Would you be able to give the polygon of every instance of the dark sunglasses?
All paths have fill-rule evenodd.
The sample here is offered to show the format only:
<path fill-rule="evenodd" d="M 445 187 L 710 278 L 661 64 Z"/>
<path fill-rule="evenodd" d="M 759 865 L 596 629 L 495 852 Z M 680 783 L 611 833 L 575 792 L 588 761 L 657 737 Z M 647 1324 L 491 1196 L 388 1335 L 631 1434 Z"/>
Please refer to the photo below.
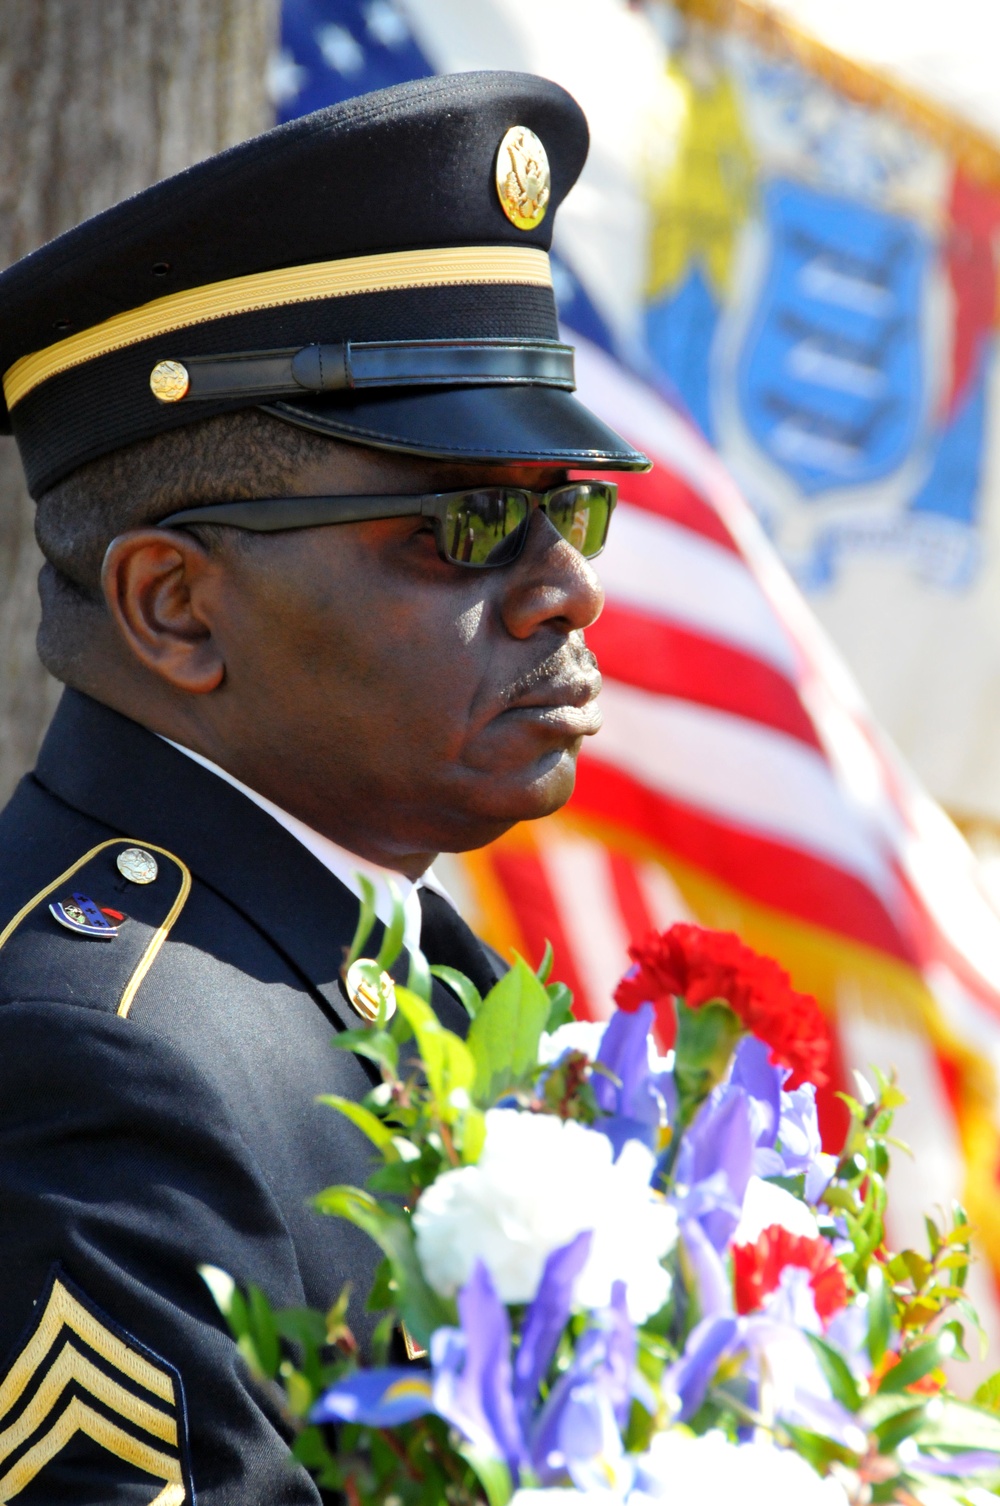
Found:
<path fill-rule="evenodd" d="M 433 520 L 439 556 L 452 563 L 473 568 L 493 568 L 512 562 L 523 549 L 531 516 L 536 509 L 543 512 L 558 534 L 588 559 L 596 557 L 604 547 L 617 497 L 617 484 L 600 480 L 566 484 L 543 492 L 508 486 L 495 486 L 438 494 L 399 496 L 346 496 L 257 499 L 193 507 L 173 514 L 157 523 L 160 528 L 200 523 L 223 525 L 264 532 L 397 517 L 420 516 Z"/>

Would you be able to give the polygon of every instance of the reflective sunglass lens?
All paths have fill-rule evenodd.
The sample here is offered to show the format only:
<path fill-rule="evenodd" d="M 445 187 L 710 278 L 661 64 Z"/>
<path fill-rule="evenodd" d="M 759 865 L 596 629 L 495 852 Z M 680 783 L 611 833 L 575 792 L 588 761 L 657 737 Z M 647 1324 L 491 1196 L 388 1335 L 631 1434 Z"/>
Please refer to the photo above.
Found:
<path fill-rule="evenodd" d="M 516 556 L 520 542 L 513 537 L 528 517 L 530 504 L 526 493 L 500 488 L 491 488 L 462 494 L 450 499 L 446 508 L 443 531 L 447 556 L 454 562 L 470 565 L 499 565 Z"/>
<path fill-rule="evenodd" d="M 550 497 L 545 509 L 547 516 L 562 537 L 587 558 L 597 555 L 605 545 L 614 497 L 611 488 L 599 484 L 562 487 Z"/>

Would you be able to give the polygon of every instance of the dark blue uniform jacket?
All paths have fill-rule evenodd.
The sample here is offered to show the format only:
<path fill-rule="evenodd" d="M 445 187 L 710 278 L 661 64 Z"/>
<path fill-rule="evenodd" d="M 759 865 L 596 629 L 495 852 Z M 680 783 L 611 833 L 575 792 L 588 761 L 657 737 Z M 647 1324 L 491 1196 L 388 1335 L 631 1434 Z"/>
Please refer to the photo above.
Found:
<path fill-rule="evenodd" d="M 310 1209 L 307 1199 L 328 1184 L 365 1181 L 365 1141 L 345 1119 L 315 1102 L 321 1092 L 362 1098 L 374 1080 L 360 1058 L 330 1048 L 333 1033 L 359 1023 L 339 984 L 339 968 L 357 923 L 358 902 L 305 848 L 242 794 L 135 723 L 79 694 L 66 691 L 39 759 L 0 818 L 0 1357 L 0 1501 L 39 1506 L 316 1504 L 322 1497 L 306 1474 L 290 1463 L 282 1417 L 247 1372 L 196 1269 L 208 1262 L 264 1289 L 274 1304 L 327 1306 L 349 1279 L 359 1297 L 352 1315 L 362 1341 L 372 1320 L 360 1308 L 379 1256 L 364 1234 Z M 428 960 L 459 966 L 487 988 L 498 972 L 495 959 L 455 916 L 423 931 Z M 49 907 L 76 894 L 127 917 L 112 942 L 75 934 L 54 920 Z M 127 881 L 115 860 L 130 845 L 154 854 L 159 874 L 147 885 Z M 435 983 L 434 1006 L 447 1027 L 465 1032 L 465 1012 L 447 989 Z M 405 953 L 393 973 L 406 979 Z"/>

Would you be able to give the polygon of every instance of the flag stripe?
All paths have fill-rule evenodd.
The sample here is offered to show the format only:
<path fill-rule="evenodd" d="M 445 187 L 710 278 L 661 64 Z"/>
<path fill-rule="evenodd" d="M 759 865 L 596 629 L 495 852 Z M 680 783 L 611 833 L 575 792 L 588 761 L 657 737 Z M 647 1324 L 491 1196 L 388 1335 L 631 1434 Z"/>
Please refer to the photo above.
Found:
<path fill-rule="evenodd" d="M 605 722 L 590 758 L 619 767 L 661 794 L 681 801 L 744 830 L 784 842 L 861 878 L 890 904 L 896 885 L 882 850 L 851 809 L 828 764 L 816 750 L 771 729 L 716 710 L 666 696 L 657 696 L 610 680 L 601 693 Z"/>
<path fill-rule="evenodd" d="M 814 726 L 795 687 L 784 675 L 750 654 L 612 600 L 587 635 L 587 642 L 596 654 L 604 677 L 656 694 L 718 709 L 782 732 L 821 752 L 821 745 Z"/>
<path fill-rule="evenodd" d="M 685 527 L 624 504 L 615 512 L 607 546 L 598 563 L 598 574 L 609 602 L 642 610 L 655 619 L 676 623 L 709 639 L 725 643 L 762 660 L 795 679 L 797 666 L 791 642 L 758 584 L 739 558 Z"/>
<path fill-rule="evenodd" d="M 660 465 L 647 472 L 623 476 L 619 482 L 619 494 L 622 503 L 648 511 L 700 535 L 739 556 L 738 547 L 716 510 L 685 479 L 669 468 Z"/>
<path fill-rule="evenodd" d="M 724 877 L 727 884 L 756 901 L 881 950 L 904 961 L 913 962 L 910 950 L 884 906 L 873 894 L 869 886 L 852 875 L 795 848 L 732 825 L 653 790 L 623 770 L 590 754 L 580 759 L 572 811 L 642 835 L 684 861 Z"/>

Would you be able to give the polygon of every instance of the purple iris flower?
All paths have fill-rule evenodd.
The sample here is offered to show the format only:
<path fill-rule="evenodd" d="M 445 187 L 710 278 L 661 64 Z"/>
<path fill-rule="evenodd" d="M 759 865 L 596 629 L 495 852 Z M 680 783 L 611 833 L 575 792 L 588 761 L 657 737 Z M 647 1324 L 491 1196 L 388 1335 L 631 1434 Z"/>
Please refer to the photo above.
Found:
<path fill-rule="evenodd" d="M 754 1145 L 754 1173 L 762 1178 L 803 1175 L 807 1202 L 816 1203 L 833 1173 L 836 1159 L 823 1153 L 816 1107 L 815 1085 L 807 1083 L 788 1093 L 784 1088 L 790 1070 L 770 1063 L 768 1046 L 750 1035 L 741 1039 L 734 1056 L 728 1083 L 744 1089 L 750 1097 Z"/>
<path fill-rule="evenodd" d="M 606 1116 L 594 1125 L 612 1141 L 616 1159 L 627 1139 L 638 1139 L 655 1152 L 659 1149 L 661 1123 L 671 1122 L 675 1114 L 676 1093 L 672 1072 L 656 1072 L 649 1063 L 649 1039 L 654 1017 L 654 1005 L 646 1003 L 633 1013 L 618 1010 L 611 1017 L 604 1031 L 596 1060 L 607 1072 L 595 1071 L 590 1081 L 598 1106 Z"/>
<path fill-rule="evenodd" d="M 614 1283 L 610 1307 L 594 1317 L 591 1327 L 580 1338 L 571 1365 L 559 1378 L 543 1406 L 532 1429 L 530 1457 L 541 1484 L 554 1484 L 568 1475 L 583 1490 L 598 1476 L 606 1485 L 608 1472 L 623 1464 L 624 1452 L 621 1437 L 634 1389 L 636 1334 L 629 1317 L 624 1283 Z"/>
<path fill-rule="evenodd" d="M 457 1428 L 475 1448 L 504 1461 L 516 1482 L 527 1464 L 538 1470 L 549 1454 L 561 1462 L 545 1472 L 564 1476 L 572 1463 L 581 1465 L 597 1420 L 599 1433 L 607 1433 L 602 1413 L 610 1415 L 616 1431 L 626 1418 L 635 1366 L 635 1333 L 627 1312 L 624 1283 L 615 1283 L 611 1308 L 593 1316 L 592 1325 L 581 1338 L 572 1366 L 560 1379 L 544 1405 L 539 1405 L 539 1388 L 548 1371 L 571 1312 L 574 1285 L 589 1253 L 592 1235 L 586 1231 L 548 1257 L 536 1297 L 526 1311 L 520 1344 L 512 1366 L 510 1322 L 485 1265 L 480 1261 L 457 1299 L 461 1327 L 440 1329 L 431 1337 L 431 1373 L 412 1368 L 360 1371 L 339 1381 L 325 1393 L 311 1414 L 314 1422 L 347 1421 L 380 1427 L 393 1426 L 433 1411 Z"/>
<path fill-rule="evenodd" d="M 432 1410 L 431 1382 L 428 1373 L 410 1366 L 358 1371 L 344 1377 L 327 1390 L 311 1412 L 311 1422 L 322 1423 L 341 1421 L 379 1427 L 390 1427 L 410 1421 Z"/>
<path fill-rule="evenodd" d="M 754 1161 L 753 1116 L 750 1094 L 740 1085 L 726 1083 L 713 1090 L 701 1107 L 682 1140 L 674 1171 L 674 1199 L 681 1224 L 696 1220 L 717 1252 L 724 1252 L 739 1220 Z"/>
<path fill-rule="evenodd" d="M 739 1376 L 749 1403 L 755 1406 L 765 1365 L 771 1403 L 782 1420 L 828 1437 L 852 1449 L 864 1449 L 864 1439 L 852 1415 L 834 1399 L 805 1333 L 821 1331 L 809 1287 L 809 1273 L 793 1267 L 783 1273 L 781 1284 L 762 1312 L 738 1318 L 729 1307 L 705 1315 L 689 1336 L 683 1354 L 666 1370 L 664 1388 L 678 1399 L 678 1421 L 687 1422 L 702 1405 L 721 1363 L 740 1358 Z"/>
<path fill-rule="evenodd" d="M 462 1329 L 440 1329 L 431 1340 L 434 1410 L 452 1424 L 476 1447 L 506 1462 L 515 1483 L 527 1465 L 544 1484 L 585 1477 L 596 1459 L 625 1458 L 621 1437 L 635 1383 L 635 1330 L 628 1316 L 624 1283 L 615 1283 L 610 1308 L 593 1316 L 590 1326 L 578 1341 L 572 1362 L 540 1405 L 539 1385 L 549 1368 L 570 1313 L 573 1284 L 589 1253 L 590 1234 L 586 1232 L 548 1258 L 538 1293 L 525 1316 L 522 1342 L 513 1369 L 510 1362 L 510 1329 L 506 1311 L 482 1262 L 458 1297 Z"/>
<path fill-rule="evenodd" d="M 527 1457 L 513 1393 L 513 1375 L 510 1356 L 511 1334 L 507 1310 L 498 1297 L 484 1262 L 478 1260 L 472 1276 L 456 1297 L 461 1327 L 438 1329 L 431 1338 L 434 1410 L 459 1430 L 477 1448 L 505 1460 L 515 1480 Z"/>

